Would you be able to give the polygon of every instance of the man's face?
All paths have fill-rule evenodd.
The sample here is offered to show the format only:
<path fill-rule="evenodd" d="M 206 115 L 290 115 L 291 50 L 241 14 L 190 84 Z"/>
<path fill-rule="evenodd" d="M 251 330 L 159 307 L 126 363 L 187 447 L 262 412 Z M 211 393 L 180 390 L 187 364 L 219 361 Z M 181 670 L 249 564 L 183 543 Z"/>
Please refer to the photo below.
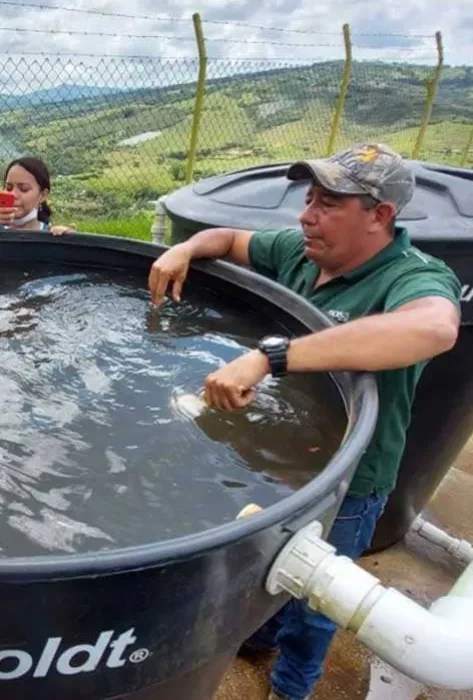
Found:
<path fill-rule="evenodd" d="M 306 197 L 305 208 L 300 217 L 300 222 L 303 228 L 306 255 L 321 267 L 334 268 L 344 265 L 349 264 L 352 259 L 357 260 L 370 245 L 370 235 L 380 230 L 375 208 L 371 209 L 364 209 L 360 198 L 356 196 L 345 196 L 335 195 L 314 184 L 309 187 Z"/>

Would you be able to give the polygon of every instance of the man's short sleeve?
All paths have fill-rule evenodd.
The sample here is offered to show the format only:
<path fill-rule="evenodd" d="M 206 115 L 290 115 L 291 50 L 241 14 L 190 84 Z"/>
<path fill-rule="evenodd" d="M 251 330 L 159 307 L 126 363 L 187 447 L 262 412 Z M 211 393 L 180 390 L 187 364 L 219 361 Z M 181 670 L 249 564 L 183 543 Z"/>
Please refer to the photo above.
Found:
<path fill-rule="evenodd" d="M 448 266 L 440 261 L 436 260 L 430 263 L 424 268 L 417 268 L 400 276 L 391 286 L 387 294 L 385 304 L 385 311 L 392 311 L 412 301 L 430 296 L 442 297 L 451 301 L 460 309 L 461 286 L 460 281 Z"/>
<path fill-rule="evenodd" d="M 274 278 L 278 277 L 278 272 L 292 253 L 300 248 L 301 244 L 301 233 L 295 229 L 284 229 L 282 230 L 263 230 L 255 231 L 250 239 L 249 250 L 250 265 L 258 273 Z"/>

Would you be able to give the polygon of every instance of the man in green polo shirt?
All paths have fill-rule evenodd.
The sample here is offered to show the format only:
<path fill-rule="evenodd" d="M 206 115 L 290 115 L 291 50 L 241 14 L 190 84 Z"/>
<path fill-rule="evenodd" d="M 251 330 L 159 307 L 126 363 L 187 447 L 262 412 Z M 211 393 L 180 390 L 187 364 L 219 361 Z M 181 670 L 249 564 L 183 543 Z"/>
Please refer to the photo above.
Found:
<path fill-rule="evenodd" d="M 312 302 L 336 322 L 334 327 L 293 340 L 278 336 L 261 339 L 258 347 L 206 377 L 205 396 L 208 405 L 228 411 L 250 404 L 256 387 L 268 373 L 281 377 L 288 372 L 329 371 L 369 371 L 376 374 L 380 400 L 379 417 L 373 440 L 362 457 L 328 539 L 340 553 L 355 559 L 369 548 L 377 522 L 394 487 L 408 429 L 416 386 L 428 360 L 454 347 L 459 329 L 460 282 L 446 264 L 412 247 L 406 230 L 395 226 L 396 215 L 413 198 L 414 176 L 401 157 L 383 144 L 362 144 L 329 158 L 296 163 L 288 169 L 289 180 L 308 180 L 305 208 L 300 217 L 301 229 L 252 231 L 213 228 L 202 232 L 164 253 L 151 267 L 149 285 L 154 303 L 161 304 L 170 284 L 174 300 L 178 302 L 191 259 L 226 256 L 274 279 Z M 245 651 L 271 649 L 280 650 L 271 674 L 271 700 L 305 700 L 322 672 L 324 660 L 336 628 L 328 619 L 310 609 L 304 601 L 292 600 L 245 643 Z"/>

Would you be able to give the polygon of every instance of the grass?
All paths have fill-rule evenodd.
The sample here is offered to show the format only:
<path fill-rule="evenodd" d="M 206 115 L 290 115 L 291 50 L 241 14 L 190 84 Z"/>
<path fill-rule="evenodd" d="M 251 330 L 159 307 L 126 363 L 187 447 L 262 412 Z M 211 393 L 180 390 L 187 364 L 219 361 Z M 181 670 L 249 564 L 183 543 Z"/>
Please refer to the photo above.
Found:
<path fill-rule="evenodd" d="M 153 102 L 138 98 L 134 103 L 97 103 L 97 109 L 77 113 L 63 106 L 59 109 L 6 112 L 0 116 L 0 127 L 5 129 L 5 137 L 16 139 L 19 119 L 23 138 L 22 149 L 37 152 L 58 175 L 54 178 L 53 206 L 57 211 L 56 223 L 76 222 L 80 229 L 107 235 L 121 235 L 149 241 L 153 213 L 143 211 L 149 201 L 184 185 L 194 103 L 185 91 L 174 101 L 167 103 L 158 98 Z M 329 91 L 318 68 L 313 75 L 300 71 L 286 76 L 244 81 L 219 89 L 209 89 L 204 101 L 194 173 L 195 180 L 213 175 L 257 165 L 325 155 L 332 123 L 335 99 L 338 93 L 339 65 L 336 80 L 330 75 Z M 412 127 L 414 119 L 418 122 L 423 106 L 423 90 L 408 82 L 401 84 L 404 93 L 398 97 L 393 85 L 391 99 L 400 109 L 392 114 L 391 105 L 374 102 L 382 94 L 362 86 L 347 104 L 335 146 L 337 150 L 357 141 L 374 140 L 385 142 L 410 158 L 418 135 L 419 126 Z M 422 160 L 460 165 L 472 128 L 465 118 L 463 122 L 449 119 L 429 125 L 421 155 Z M 124 139 L 147 131 L 159 132 L 154 139 L 131 146 L 118 146 Z M 402 77 L 407 69 L 391 67 L 391 79 L 399 72 Z M 412 93 L 420 97 L 415 104 L 405 98 Z M 469 104 L 466 91 L 462 88 L 462 104 Z M 374 121 L 372 112 L 376 107 L 379 123 Z M 473 164 L 473 149 L 466 164 Z"/>
<path fill-rule="evenodd" d="M 9 109 L 0 111 L 0 158 L 4 166 L 10 158 L 8 148 L 16 152 L 37 155 L 45 160 L 54 176 L 52 203 L 55 223 L 75 222 L 80 230 L 149 240 L 153 213 L 146 210 L 149 201 L 184 185 L 194 106 L 195 85 L 177 85 L 168 92 L 148 90 L 127 94 Z M 252 166 L 322 156 L 326 153 L 343 66 L 341 61 L 316 63 L 312 66 L 284 66 L 266 71 L 255 66 L 255 73 L 232 77 L 233 66 L 222 63 L 218 70 L 230 72 L 224 81 L 208 81 L 202 112 L 194 174 L 195 180 Z M 375 140 L 385 142 L 411 158 L 425 107 L 425 80 L 432 72 L 431 67 L 355 61 L 347 100 L 335 146 L 337 150 L 357 141 Z M 420 157 L 427 161 L 460 165 L 473 128 L 473 69 L 466 67 L 446 67 Z M 134 145 L 122 145 L 124 140 L 149 131 L 158 132 L 154 139 Z M 184 77 L 176 63 L 176 81 Z M 107 73 L 105 64 L 101 81 L 106 85 Z M 466 162 L 473 166 L 473 147 Z M 109 68 L 115 72 L 113 61 Z"/>
<path fill-rule="evenodd" d="M 325 154 L 328 136 L 327 126 L 328 112 L 320 121 L 312 117 L 318 113 L 314 102 L 314 112 L 309 112 L 300 120 L 268 129 L 249 139 L 248 146 L 221 145 L 236 138 L 237 131 L 231 129 L 231 122 L 220 131 L 217 141 L 221 146 L 220 150 L 196 160 L 195 170 L 197 178 L 265 163 L 296 159 L 313 154 Z M 100 175 L 92 175 L 87 182 L 87 186 L 100 192 L 113 192 L 131 198 L 138 187 L 148 187 L 162 193 L 182 187 L 186 161 L 173 158 L 166 159 L 160 138 L 136 147 L 113 153 L 108 158 L 109 164 Z M 429 125 L 421 154 L 422 160 L 459 165 L 473 127 L 468 124 L 445 121 Z M 126 236 L 149 241 L 153 214 L 141 212 L 135 216 L 131 215 L 107 219 L 81 215 L 77 220 L 80 229 L 102 234 Z M 418 133 L 418 128 L 408 128 L 390 131 L 382 128 L 374 135 L 369 128 L 357 127 L 355 131 L 345 120 L 335 147 L 339 148 L 358 140 L 373 138 L 386 143 L 407 156 L 411 155 Z M 168 137 L 166 141 L 168 149 L 184 149 L 185 140 L 181 125 L 172 128 L 174 143 Z M 206 144 L 210 143 L 212 130 L 208 124 Z M 473 153 L 471 153 L 466 165 L 473 165 Z"/>
<path fill-rule="evenodd" d="M 445 163 L 453 165 L 459 165 L 466 148 L 473 126 L 469 124 L 444 121 L 429 125 L 427 130 L 425 140 L 421 151 L 420 158 L 425 161 Z M 403 151 L 406 143 L 414 144 L 418 133 L 418 129 L 405 129 L 401 131 L 395 131 L 389 135 L 389 142 L 393 148 Z M 471 166 L 473 161 L 473 154 L 471 152 L 466 164 Z"/>
<path fill-rule="evenodd" d="M 323 101 L 314 100 L 307 103 L 307 107 L 302 117 L 296 121 L 276 126 L 263 131 L 258 140 L 260 144 L 272 149 L 278 160 L 289 160 L 309 157 L 309 153 L 322 154 L 326 152 L 333 114 Z"/>
<path fill-rule="evenodd" d="M 420 155 L 420 159 L 425 161 L 459 165 L 466 148 L 473 126 L 470 124 L 451 121 L 441 121 L 428 126 Z M 408 158 L 412 157 L 413 150 L 419 133 L 419 127 L 388 130 L 381 128 L 374 133 L 368 129 L 364 130 L 353 130 L 350 124 L 344 124 L 337 141 L 337 147 L 344 147 L 360 139 L 372 138 L 387 144 Z M 466 162 L 467 167 L 473 165 L 473 148 Z"/>
<path fill-rule="evenodd" d="M 78 231 L 84 233 L 90 233 L 114 236 L 126 237 L 151 242 L 151 236 L 150 229 L 153 219 L 153 213 L 147 214 L 140 213 L 136 217 L 101 219 L 86 218 L 75 221 Z"/>

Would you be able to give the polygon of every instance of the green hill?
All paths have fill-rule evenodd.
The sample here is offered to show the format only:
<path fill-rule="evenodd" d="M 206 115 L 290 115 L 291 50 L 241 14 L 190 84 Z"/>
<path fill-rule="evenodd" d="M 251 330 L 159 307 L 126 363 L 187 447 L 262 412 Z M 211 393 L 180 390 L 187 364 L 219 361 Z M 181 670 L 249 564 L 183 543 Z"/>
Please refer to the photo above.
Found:
<path fill-rule="evenodd" d="M 57 213 L 56 220 L 75 221 L 89 227 L 101 219 L 130 219 L 142 222 L 143 230 L 148 230 L 150 217 L 147 201 L 183 184 L 192 119 L 195 85 L 186 84 L 162 88 L 80 94 L 76 86 L 73 100 L 64 85 L 58 92 L 51 91 L 50 102 L 23 98 L 17 109 L 0 105 L 0 158 L 3 166 L 13 155 L 21 153 L 37 154 L 47 162 L 55 178 L 54 202 Z M 278 69 L 208 81 L 201 124 L 195 174 L 197 178 L 257 163 L 283 161 L 325 153 L 333 112 L 338 96 L 342 63 L 335 61 L 299 67 Z M 425 104 L 425 82 L 431 74 L 431 68 L 406 64 L 366 63 L 354 63 L 350 88 L 337 146 L 364 139 L 384 140 L 410 157 L 416 139 Z M 426 160 L 458 164 L 473 128 L 473 67 L 446 67 L 421 157 Z"/>

